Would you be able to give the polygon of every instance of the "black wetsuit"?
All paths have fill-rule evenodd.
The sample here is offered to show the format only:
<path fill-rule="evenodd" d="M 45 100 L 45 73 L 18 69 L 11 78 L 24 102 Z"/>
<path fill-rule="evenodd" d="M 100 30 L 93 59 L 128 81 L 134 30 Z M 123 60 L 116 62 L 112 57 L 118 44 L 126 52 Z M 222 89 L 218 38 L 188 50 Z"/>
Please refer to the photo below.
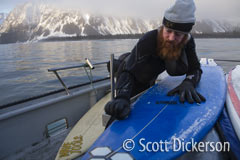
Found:
<path fill-rule="evenodd" d="M 116 89 L 117 93 L 117 97 L 121 97 L 129 99 L 133 96 L 148 88 L 154 84 L 156 79 L 160 73 L 166 70 L 172 76 L 182 75 L 186 74 L 193 83 L 195 87 L 200 80 L 202 72 L 198 58 L 196 54 L 194 38 L 191 36 L 187 43 L 182 50 L 181 56 L 178 60 L 174 61 L 165 61 L 158 56 L 157 55 L 157 40 L 158 30 L 153 30 L 146 33 L 138 42 L 131 52 L 124 59 L 120 65 L 118 69 L 117 78 Z"/>

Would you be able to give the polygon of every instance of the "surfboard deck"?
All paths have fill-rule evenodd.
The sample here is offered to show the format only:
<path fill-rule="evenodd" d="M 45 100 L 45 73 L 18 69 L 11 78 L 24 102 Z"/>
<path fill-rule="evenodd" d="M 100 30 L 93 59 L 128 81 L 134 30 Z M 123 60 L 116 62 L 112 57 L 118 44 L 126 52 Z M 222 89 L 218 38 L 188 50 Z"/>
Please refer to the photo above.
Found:
<path fill-rule="evenodd" d="M 226 95 L 226 84 L 225 77 L 221 68 L 217 66 L 213 67 L 202 66 L 203 74 L 197 89 L 208 100 L 201 104 L 190 104 L 186 102 L 183 104 L 179 103 L 179 96 L 166 96 L 168 91 L 174 88 L 181 83 L 185 76 L 177 77 L 168 77 L 156 84 L 145 93 L 133 104 L 131 113 L 127 119 L 119 121 L 114 121 L 103 133 L 89 149 L 81 159 L 101 158 L 112 159 L 160 159 L 173 159 L 182 155 L 185 151 L 180 150 L 178 151 L 174 151 L 173 140 L 177 139 L 185 144 L 188 142 L 198 142 L 208 133 L 215 123 L 219 115 L 223 108 Z M 156 142 L 155 145 L 157 148 L 157 142 L 166 142 L 167 146 L 159 146 L 164 148 L 157 150 L 151 147 L 152 151 L 146 151 L 146 142 Z M 124 142 L 128 139 L 133 140 L 127 143 L 123 149 Z M 191 145 L 187 145 L 187 149 L 191 149 Z M 144 143 L 145 145 L 145 151 L 144 148 Z"/>
<path fill-rule="evenodd" d="M 104 112 L 104 107 L 107 102 L 111 99 L 111 94 L 109 93 L 99 101 L 81 118 L 76 124 L 70 132 L 64 141 L 57 154 L 56 159 L 57 160 L 67 160 L 72 159 L 81 155 L 91 146 L 98 137 L 103 132 L 105 128 L 102 124 L 102 115 Z"/>
<path fill-rule="evenodd" d="M 227 108 L 230 118 L 232 124 L 235 131 L 237 135 L 239 140 L 240 140 L 240 102 L 239 98 L 240 94 L 240 65 L 237 65 L 236 68 L 229 72 L 228 76 L 227 77 L 227 82 L 228 88 L 226 102 Z"/>

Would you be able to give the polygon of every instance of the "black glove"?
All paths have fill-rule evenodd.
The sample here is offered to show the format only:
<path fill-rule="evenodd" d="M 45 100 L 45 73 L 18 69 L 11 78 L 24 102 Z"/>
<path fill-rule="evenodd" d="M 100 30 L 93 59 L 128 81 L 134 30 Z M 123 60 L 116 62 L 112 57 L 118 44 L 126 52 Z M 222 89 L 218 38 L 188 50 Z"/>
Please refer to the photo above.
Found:
<path fill-rule="evenodd" d="M 177 93 L 180 95 L 180 102 L 183 103 L 184 103 L 185 99 L 186 98 L 189 103 L 194 103 L 194 101 L 198 103 L 205 102 L 206 100 L 202 95 L 195 90 L 193 83 L 189 80 L 185 79 L 179 86 L 170 91 L 169 91 L 167 95 L 170 96 L 171 96 Z"/>
<path fill-rule="evenodd" d="M 109 102 L 105 105 L 105 112 L 110 115 L 114 117 L 119 120 L 121 120 L 125 118 L 129 115 L 130 111 L 130 101 L 124 98 L 117 98 Z"/>

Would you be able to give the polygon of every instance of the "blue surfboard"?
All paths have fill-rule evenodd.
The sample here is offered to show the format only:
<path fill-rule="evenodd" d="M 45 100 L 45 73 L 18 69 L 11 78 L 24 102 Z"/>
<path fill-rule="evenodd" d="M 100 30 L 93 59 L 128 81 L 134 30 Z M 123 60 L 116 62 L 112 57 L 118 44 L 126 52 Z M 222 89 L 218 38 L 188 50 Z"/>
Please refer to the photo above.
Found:
<path fill-rule="evenodd" d="M 119 121 L 114 121 L 111 126 L 108 127 L 89 149 L 88 152 L 80 159 L 125 159 L 123 160 L 132 159 L 140 160 L 153 159 L 175 159 L 185 152 L 190 151 L 192 147 L 192 143 L 200 142 L 204 136 L 208 133 L 215 123 L 219 116 L 223 108 L 226 94 L 226 86 L 225 77 L 222 70 L 219 66 L 202 66 L 203 74 L 197 89 L 206 98 L 206 102 L 199 104 L 196 103 L 192 104 L 187 103 L 181 104 L 179 101 L 179 96 L 167 96 L 167 92 L 174 88 L 181 83 L 185 76 L 173 77 L 168 77 L 152 87 L 146 92 L 133 104 L 131 113 L 127 119 Z"/>

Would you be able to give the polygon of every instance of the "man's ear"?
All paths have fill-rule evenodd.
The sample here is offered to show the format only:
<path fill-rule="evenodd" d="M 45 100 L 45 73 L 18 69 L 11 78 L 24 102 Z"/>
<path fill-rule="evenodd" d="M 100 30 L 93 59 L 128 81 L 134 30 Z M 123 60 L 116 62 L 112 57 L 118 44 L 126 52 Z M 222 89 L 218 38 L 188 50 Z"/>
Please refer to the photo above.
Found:
<path fill-rule="evenodd" d="M 191 35 L 189 33 L 185 35 L 183 39 L 185 45 L 186 44 L 187 44 L 190 39 L 191 39 Z"/>

